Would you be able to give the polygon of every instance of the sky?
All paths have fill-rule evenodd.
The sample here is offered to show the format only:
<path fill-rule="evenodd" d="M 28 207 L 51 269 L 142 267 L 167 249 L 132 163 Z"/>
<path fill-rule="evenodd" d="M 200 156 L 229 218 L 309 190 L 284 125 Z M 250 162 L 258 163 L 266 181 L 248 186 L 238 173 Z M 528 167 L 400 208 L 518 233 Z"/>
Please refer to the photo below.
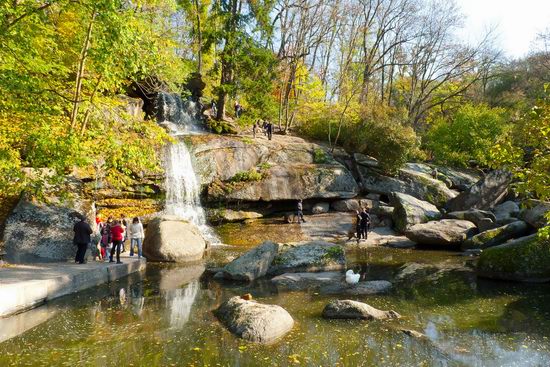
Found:
<path fill-rule="evenodd" d="M 506 56 L 513 58 L 525 56 L 531 48 L 538 33 L 550 28 L 550 0 L 456 0 L 457 5 L 461 7 L 462 11 L 466 16 L 464 37 L 468 40 L 473 42 L 479 39 L 486 29 L 495 27 L 496 42 L 497 46 L 504 51 Z"/>

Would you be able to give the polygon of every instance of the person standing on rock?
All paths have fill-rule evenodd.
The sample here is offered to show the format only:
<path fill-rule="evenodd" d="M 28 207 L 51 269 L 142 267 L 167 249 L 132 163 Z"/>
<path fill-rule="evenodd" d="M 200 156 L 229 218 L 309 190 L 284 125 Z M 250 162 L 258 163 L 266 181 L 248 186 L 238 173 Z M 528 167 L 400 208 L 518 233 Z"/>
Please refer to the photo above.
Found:
<path fill-rule="evenodd" d="M 356 222 L 356 232 L 357 242 L 359 242 L 362 237 L 362 219 L 361 214 L 359 210 L 356 210 L 356 214 L 355 218 Z"/>
<path fill-rule="evenodd" d="M 110 263 L 114 262 L 113 257 L 116 250 L 117 260 L 117 264 L 123 264 L 120 260 L 120 255 L 122 240 L 123 240 L 124 230 L 121 225 L 119 221 L 114 221 L 114 225 L 111 229 L 111 234 L 113 242 L 113 245 L 110 254 Z"/>
<path fill-rule="evenodd" d="M 78 217 L 79 221 L 75 224 L 73 228 L 74 234 L 73 243 L 77 246 L 77 250 L 75 258 L 75 262 L 81 264 L 85 263 L 85 257 L 86 251 L 91 241 L 91 235 L 93 231 L 90 225 L 86 222 L 86 218 L 79 214 Z"/>
<path fill-rule="evenodd" d="M 361 218 L 361 233 L 364 239 L 368 239 L 368 231 L 370 224 L 370 214 L 369 214 L 367 209 L 363 208 L 360 214 Z"/>
<path fill-rule="evenodd" d="M 130 246 L 130 256 L 134 256 L 134 244 L 138 249 L 138 258 L 142 258 L 142 245 L 144 237 L 144 233 L 143 226 L 138 217 L 134 217 L 132 223 L 129 228 Z"/>
<path fill-rule="evenodd" d="M 272 138 L 273 126 L 271 122 L 267 122 L 267 132 L 268 140 L 272 140 Z"/>
<path fill-rule="evenodd" d="M 297 203 L 297 211 L 298 223 L 304 222 L 304 223 L 306 222 L 304 218 L 303 211 L 303 204 L 302 199 L 299 199 Z"/>
<path fill-rule="evenodd" d="M 257 129 L 259 128 L 261 120 L 258 120 L 258 121 L 254 123 L 252 130 L 253 134 L 253 138 L 256 138 Z"/>

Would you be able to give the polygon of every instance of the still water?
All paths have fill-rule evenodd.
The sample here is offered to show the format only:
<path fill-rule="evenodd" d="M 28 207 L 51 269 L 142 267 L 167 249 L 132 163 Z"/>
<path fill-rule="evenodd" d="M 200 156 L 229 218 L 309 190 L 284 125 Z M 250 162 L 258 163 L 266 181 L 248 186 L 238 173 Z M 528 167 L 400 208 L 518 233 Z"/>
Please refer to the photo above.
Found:
<path fill-rule="evenodd" d="M 322 308 L 336 296 L 321 295 L 313 291 L 289 292 L 275 288 L 269 281 L 260 281 L 250 285 L 215 281 L 203 274 L 203 265 L 188 267 L 170 265 L 148 264 L 147 272 L 63 298 L 19 316 L 10 323 L 3 323 L 5 329 L 0 331 L 6 340 L 0 343 L 0 366 L 293 366 L 297 365 L 314 366 L 550 366 L 550 286 L 503 283 L 480 280 L 458 273 L 416 283 L 399 285 L 388 295 L 350 297 L 384 310 L 393 309 L 404 317 L 398 320 L 369 322 L 333 320 L 325 320 L 320 317 Z M 219 324 L 211 311 L 230 296 L 251 292 L 257 301 L 282 305 L 296 320 L 294 330 L 273 345 L 264 346 L 247 343 L 235 337 Z M 377 248 L 349 252 L 350 265 L 359 268 L 371 279 L 392 279 L 400 265 L 407 262 L 465 262 L 464 258 L 443 252 Z M 216 250 L 211 262 L 221 262 L 243 250 L 235 247 L 225 247 Z M 402 328 L 415 330 L 427 336 L 420 339 L 404 334 Z"/>

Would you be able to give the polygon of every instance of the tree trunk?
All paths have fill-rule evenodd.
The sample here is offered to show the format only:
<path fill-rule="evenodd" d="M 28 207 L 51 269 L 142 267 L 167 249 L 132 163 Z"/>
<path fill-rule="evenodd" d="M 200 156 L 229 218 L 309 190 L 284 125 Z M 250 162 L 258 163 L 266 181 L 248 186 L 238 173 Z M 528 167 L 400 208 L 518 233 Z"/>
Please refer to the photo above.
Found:
<path fill-rule="evenodd" d="M 200 9 L 199 0 L 194 0 L 194 4 L 196 9 L 196 21 L 198 46 L 197 55 L 197 63 L 198 61 L 197 70 L 198 74 L 202 75 L 202 32 L 201 28 Z"/>
<path fill-rule="evenodd" d="M 80 101 L 80 97 L 82 86 L 82 82 L 84 77 L 85 65 L 86 60 L 88 52 L 90 46 L 90 42 L 92 34 L 93 26 L 96 15 L 96 10 L 94 9 L 92 13 L 91 19 L 88 27 L 84 44 L 81 52 L 78 71 L 77 72 L 75 87 L 75 91 L 74 95 L 73 106 L 70 119 L 71 125 L 71 132 L 76 127 L 76 123 Z"/>

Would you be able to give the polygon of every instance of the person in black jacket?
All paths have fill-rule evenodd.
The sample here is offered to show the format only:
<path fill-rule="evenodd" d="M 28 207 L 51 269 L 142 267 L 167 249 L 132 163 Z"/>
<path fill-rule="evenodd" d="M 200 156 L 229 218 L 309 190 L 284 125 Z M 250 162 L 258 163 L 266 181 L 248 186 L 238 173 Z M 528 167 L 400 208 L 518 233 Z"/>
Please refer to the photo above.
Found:
<path fill-rule="evenodd" d="M 86 221 L 85 217 L 79 214 L 78 217 L 79 221 L 73 226 L 74 236 L 73 243 L 77 246 L 77 250 L 75 258 L 75 262 L 81 264 L 85 263 L 85 257 L 86 251 L 88 246 L 91 241 L 91 235 L 93 232 L 91 227 Z"/>
<path fill-rule="evenodd" d="M 364 208 L 363 208 L 360 214 L 362 220 L 361 221 L 361 233 L 363 238 L 367 240 L 368 235 L 368 231 L 370 226 L 370 222 L 371 220 L 369 212 L 368 214 L 368 209 Z"/>

